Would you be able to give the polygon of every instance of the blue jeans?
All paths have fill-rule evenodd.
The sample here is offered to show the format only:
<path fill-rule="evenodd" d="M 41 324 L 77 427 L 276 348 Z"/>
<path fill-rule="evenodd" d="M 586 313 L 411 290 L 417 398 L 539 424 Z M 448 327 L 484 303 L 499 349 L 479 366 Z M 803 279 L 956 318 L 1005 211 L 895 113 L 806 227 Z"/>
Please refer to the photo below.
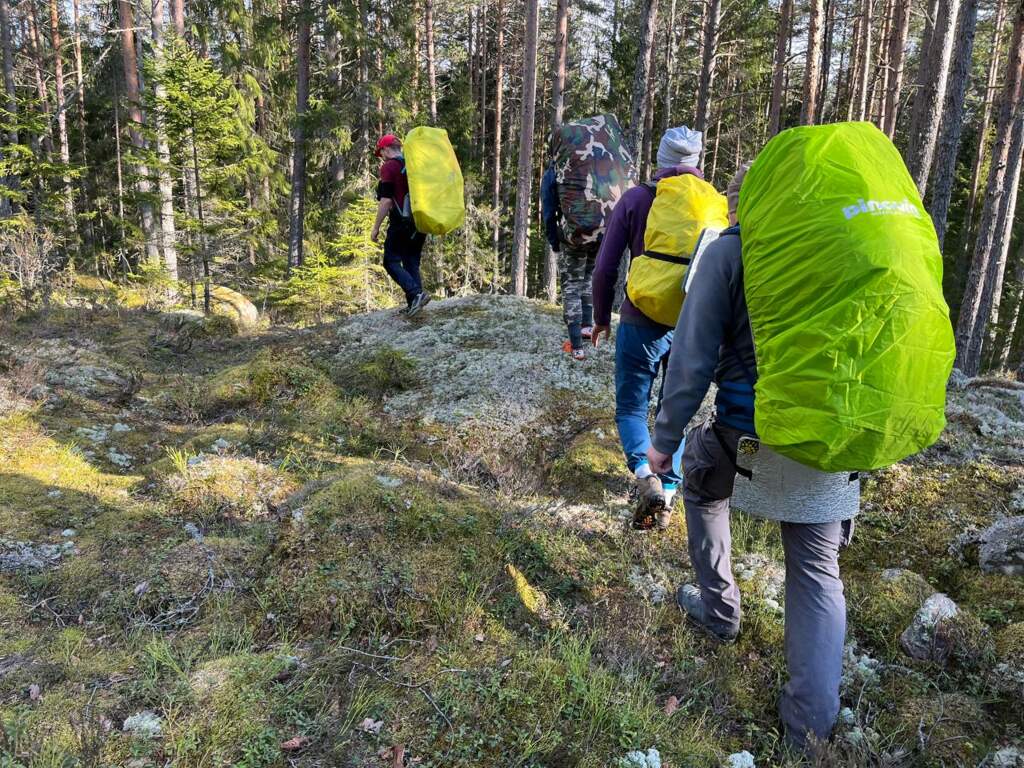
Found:
<path fill-rule="evenodd" d="M 423 290 L 420 269 L 421 254 L 425 239 L 425 235 L 418 233 L 412 225 L 392 216 L 390 220 L 383 247 L 384 253 L 383 264 L 387 273 L 400 287 L 405 295 L 407 303 L 411 303 L 414 298 Z"/>
<path fill-rule="evenodd" d="M 654 327 L 620 322 L 616 336 L 615 384 L 616 388 L 616 423 L 628 468 L 633 473 L 639 466 L 648 462 L 647 451 L 651 444 L 649 425 L 649 410 L 654 384 L 659 372 L 667 367 L 673 332 Z M 673 457 L 672 472 L 659 476 L 664 486 L 670 489 L 676 487 L 682 481 L 681 460 L 684 446 L 683 442 Z"/>

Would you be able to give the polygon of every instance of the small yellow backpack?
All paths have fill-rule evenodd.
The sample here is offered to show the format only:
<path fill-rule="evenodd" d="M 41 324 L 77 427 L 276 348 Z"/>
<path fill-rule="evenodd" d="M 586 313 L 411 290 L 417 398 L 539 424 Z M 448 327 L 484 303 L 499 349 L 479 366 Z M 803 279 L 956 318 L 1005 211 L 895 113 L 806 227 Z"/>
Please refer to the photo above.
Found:
<path fill-rule="evenodd" d="M 645 232 L 644 253 L 632 259 L 627 280 L 626 291 L 631 303 L 648 318 L 667 326 L 675 326 L 684 301 L 683 281 L 695 247 L 704 229 L 722 230 L 728 227 L 728 205 L 725 196 L 717 192 L 711 184 L 691 174 L 683 174 L 663 179 L 657 183 L 655 197 L 648 215 Z"/>

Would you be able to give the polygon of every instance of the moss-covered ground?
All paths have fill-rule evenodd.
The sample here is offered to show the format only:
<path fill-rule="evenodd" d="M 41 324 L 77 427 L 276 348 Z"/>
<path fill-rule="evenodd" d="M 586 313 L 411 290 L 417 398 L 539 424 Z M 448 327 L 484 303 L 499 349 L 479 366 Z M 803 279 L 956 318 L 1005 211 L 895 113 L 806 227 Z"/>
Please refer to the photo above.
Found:
<path fill-rule="evenodd" d="M 384 414 L 389 395 L 426 385 L 413 357 L 388 348 L 346 360 L 331 327 L 299 333 L 276 327 L 244 338 L 210 328 L 181 344 L 160 314 L 113 303 L 105 307 L 57 309 L 12 321 L 1 330 L 0 379 L 22 399 L 0 416 L 0 553 L 13 542 L 58 545 L 61 555 L 46 567 L 0 570 L 0 766 L 45 766 L 615 766 L 628 750 L 655 747 L 671 768 L 719 766 L 730 752 L 750 750 L 760 766 L 804 764 L 782 749 L 775 709 L 785 674 L 781 595 L 769 574 L 782 566 L 777 527 L 737 515 L 734 524 L 734 554 L 744 601 L 744 628 L 735 646 L 718 647 L 684 623 L 670 595 L 690 575 L 682 514 L 665 533 L 642 535 L 628 531 L 628 486 L 611 413 L 554 396 L 545 422 L 511 435 L 467 425 L 455 429 Z M 835 743 L 811 765 L 976 766 L 996 747 L 1024 740 L 1020 690 L 995 673 L 999 663 L 1024 664 L 1024 578 L 987 574 L 950 544 L 970 526 L 984 527 L 1003 513 L 1024 469 L 980 458 L 964 463 L 923 460 L 899 465 L 868 478 L 854 543 L 843 555 L 853 656 L 843 694 L 847 721 Z M 910 660 L 898 637 L 926 596 L 943 590 L 964 608 L 963 649 L 945 665 Z M 82 350 L 120 373 L 121 384 L 90 389 L 32 353 L 44 342 Z M 150 712 L 159 732 L 126 731 L 125 721 Z"/>

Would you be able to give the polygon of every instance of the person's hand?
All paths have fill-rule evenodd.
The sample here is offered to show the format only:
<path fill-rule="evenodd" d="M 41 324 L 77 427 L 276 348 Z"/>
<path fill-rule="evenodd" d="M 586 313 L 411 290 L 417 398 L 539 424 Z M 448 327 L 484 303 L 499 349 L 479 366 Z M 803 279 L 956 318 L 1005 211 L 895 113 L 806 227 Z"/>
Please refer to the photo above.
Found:
<path fill-rule="evenodd" d="M 658 451 L 653 445 L 648 448 L 647 455 L 650 468 L 655 474 L 668 474 L 672 469 L 672 456 Z"/>
<path fill-rule="evenodd" d="M 610 338 L 610 327 L 607 325 L 596 324 L 592 326 L 591 338 L 594 348 L 599 348 L 600 338 L 602 334 L 609 338 Z"/>
<path fill-rule="evenodd" d="M 375 226 L 372 230 L 370 237 L 373 242 L 376 244 L 379 240 L 380 231 L 378 226 Z"/>

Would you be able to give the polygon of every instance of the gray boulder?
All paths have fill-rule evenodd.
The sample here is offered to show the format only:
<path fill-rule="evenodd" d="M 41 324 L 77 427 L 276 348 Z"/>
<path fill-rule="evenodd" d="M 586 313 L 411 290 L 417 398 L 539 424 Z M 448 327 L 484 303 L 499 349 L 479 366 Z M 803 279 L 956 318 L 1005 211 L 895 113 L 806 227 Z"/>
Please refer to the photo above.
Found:
<path fill-rule="evenodd" d="M 1001 573 L 1009 575 L 1024 575 L 1024 516 L 1015 516 L 998 521 L 981 533 L 979 551 L 979 563 L 983 571 L 991 573 Z"/>
<path fill-rule="evenodd" d="M 946 662 L 952 650 L 952 643 L 947 630 L 948 622 L 960 613 L 958 607 L 949 597 L 942 593 L 935 593 L 926 599 L 910 624 L 901 635 L 901 644 L 905 652 L 914 659 Z"/>

